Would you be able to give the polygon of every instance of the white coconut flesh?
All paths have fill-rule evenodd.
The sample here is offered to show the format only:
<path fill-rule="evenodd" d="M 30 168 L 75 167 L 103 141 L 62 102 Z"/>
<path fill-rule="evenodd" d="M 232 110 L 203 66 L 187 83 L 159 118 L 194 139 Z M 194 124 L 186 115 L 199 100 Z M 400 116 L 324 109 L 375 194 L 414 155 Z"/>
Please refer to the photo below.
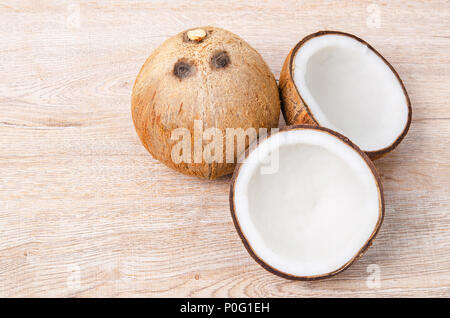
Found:
<path fill-rule="evenodd" d="M 328 34 L 311 38 L 300 47 L 294 58 L 294 82 L 303 100 L 307 105 L 312 115 L 320 125 L 339 132 L 348 137 L 364 151 L 376 151 L 390 146 L 398 139 L 407 125 L 408 117 L 408 103 L 400 82 L 394 73 L 384 61 L 372 50 L 366 45 L 351 37 L 343 35 Z"/>
<path fill-rule="evenodd" d="M 234 212 L 239 227 L 249 245 L 258 258 L 274 269 L 282 273 L 299 277 L 307 277 L 325 275 L 341 268 L 354 258 L 374 234 L 382 217 L 381 210 L 381 196 L 375 176 L 362 156 L 350 146 L 337 137 L 322 130 L 310 129 L 296 129 L 281 132 L 265 140 L 253 150 L 240 167 L 234 186 Z M 271 174 L 268 162 L 278 157 L 277 169 Z"/>

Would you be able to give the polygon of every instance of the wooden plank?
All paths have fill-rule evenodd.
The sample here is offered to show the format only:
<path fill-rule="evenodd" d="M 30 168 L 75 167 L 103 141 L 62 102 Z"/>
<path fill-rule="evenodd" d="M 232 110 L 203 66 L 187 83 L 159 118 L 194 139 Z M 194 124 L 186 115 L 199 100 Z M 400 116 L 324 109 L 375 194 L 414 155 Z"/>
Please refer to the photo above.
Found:
<path fill-rule="evenodd" d="M 154 1 L 84 1 L 80 5 L 67 1 L 4 1 L 0 6 L 0 136 L 0 296 L 269 296 L 292 297 L 319 296 L 450 296 L 450 162 L 450 122 L 448 101 L 450 97 L 450 7 L 447 1 L 408 2 L 394 1 L 373 6 L 368 2 L 336 1 L 248 1 L 212 2 Z M 277 77 L 289 49 L 305 35 L 321 29 L 343 30 L 361 36 L 378 49 L 398 70 L 409 92 L 413 106 L 413 122 L 408 136 L 392 154 L 376 162 L 383 179 L 387 208 L 385 222 L 373 248 L 347 271 L 330 280 L 304 283 L 284 280 L 264 271 L 248 255 L 233 228 L 228 205 L 229 176 L 210 182 L 178 174 L 151 158 L 140 144 L 131 121 L 130 96 L 135 76 L 147 56 L 168 36 L 197 25 L 216 25 L 239 34 L 262 54 Z M 379 285 L 371 283 L 374 271 L 380 274 Z M 371 20 L 379 9 L 379 29 Z"/>

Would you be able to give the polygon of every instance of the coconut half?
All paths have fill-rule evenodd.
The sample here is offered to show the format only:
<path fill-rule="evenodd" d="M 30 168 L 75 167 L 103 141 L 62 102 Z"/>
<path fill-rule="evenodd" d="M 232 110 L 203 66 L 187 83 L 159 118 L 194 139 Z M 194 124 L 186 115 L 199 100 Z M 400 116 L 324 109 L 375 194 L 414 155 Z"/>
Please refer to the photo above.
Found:
<path fill-rule="evenodd" d="M 312 280 L 330 277 L 344 270 L 360 257 L 371 244 L 380 228 L 384 215 L 384 201 L 380 178 L 370 159 L 355 145 L 342 135 L 326 128 L 303 125 L 289 127 L 269 136 L 250 151 L 247 151 L 245 159 L 236 167 L 231 184 L 230 193 L 230 208 L 235 226 L 245 246 L 252 257 L 266 269 L 285 278 L 301 280 Z"/>
<path fill-rule="evenodd" d="M 373 159 L 383 156 L 397 146 L 407 133 L 411 120 L 411 106 L 407 92 L 398 74 L 385 58 L 365 41 L 351 34 L 333 31 L 322 31 L 307 36 L 292 49 L 285 62 L 280 77 L 280 88 L 282 100 L 282 110 L 287 124 L 311 124 L 327 127 L 348 137 Z"/>

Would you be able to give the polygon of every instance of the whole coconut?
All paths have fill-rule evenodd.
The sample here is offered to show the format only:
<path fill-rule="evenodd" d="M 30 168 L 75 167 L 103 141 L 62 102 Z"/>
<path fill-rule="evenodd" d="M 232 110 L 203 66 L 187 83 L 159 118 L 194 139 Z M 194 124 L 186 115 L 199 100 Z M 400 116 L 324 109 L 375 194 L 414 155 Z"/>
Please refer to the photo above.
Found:
<path fill-rule="evenodd" d="M 245 130 L 251 127 L 256 129 L 278 127 L 280 108 L 279 94 L 275 78 L 259 53 L 237 35 L 225 30 L 208 26 L 185 31 L 168 39 L 149 56 L 140 71 L 135 82 L 132 95 L 132 116 L 136 130 L 143 144 L 153 157 L 170 167 L 183 173 L 211 179 L 233 172 L 236 161 L 236 152 L 232 163 L 226 161 L 226 128 L 241 128 Z M 193 144 L 200 142 L 200 150 L 207 146 L 211 141 L 194 139 L 194 122 L 201 123 L 203 131 L 211 127 L 217 128 L 223 141 L 223 161 L 206 162 L 200 154 L 201 162 L 195 159 L 194 149 L 199 149 Z M 176 128 L 185 128 L 193 138 L 190 142 L 191 161 L 174 162 L 171 155 L 172 149 L 179 140 L 173 140 L 172 133 Z"/>

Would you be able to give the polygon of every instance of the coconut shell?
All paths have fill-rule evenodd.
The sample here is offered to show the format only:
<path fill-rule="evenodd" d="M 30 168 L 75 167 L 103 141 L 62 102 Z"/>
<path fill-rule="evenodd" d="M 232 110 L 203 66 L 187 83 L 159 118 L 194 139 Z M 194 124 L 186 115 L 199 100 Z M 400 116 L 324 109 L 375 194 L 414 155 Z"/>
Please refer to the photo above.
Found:
<path fill-rule="evenodd" d="M 234 172 L 235 163 L 226 163 L 226 128 L 241 128 L 245 130 L 251 127 L 256 129 L 278 127 L 280 108 L 279 94 L 275 78 L 259 53 L 237 35 L 225 30 L 208 26 L 199 28 L 205 31 L 206 37 L 191 40 L 187 33 L 193 29 L 182 32 L 168 39 L 150 55 L 142 67 L 136 79 L 133 89 L 131 105 L 132 116 L 136 130 L 143 145 L 153 157 L 170 167 L 185 174 L 211 179 Z M 201 120 L 203 124 L 203 131 L 211 127 L 216 127 L 222 131 L 223 138 L 223 163 L 194 162 L 194 120 Z M 171 157 L 172 148 L 178 140 L 171 140 L 171 132 L 177 128 L 186 128 L 191 133 L 191 162 L 174 163 Z M 203 140 L 203 147 L 210 142 Z M 190 32 L 197 37 L 198 32 Z"/>
<path fill-rule="evenodd" d="M 401 79 L 396 71 L 390 63 L 377 51 L 369 44 L 360 38 L 354 35 L 337 31 L 320 31 L 309 35 L 302 39 L 289 53 L 285 60 L 280 76 L 279 83 L 282 113 L 288 125 L 306 124 L 320 126 L 312 114 L 308 106 L 302 98 L 298 87 L 294 84 L 293 76 L 295 67 L 294 62 L 295 57 L 301 46 L 311 39 L 316 37 L 331 34 L 342 35 L 350 37 L 364 44 L 377 55 L 381 58 L 396 76 L 401 86 L 407 101 L 408 111 L 408 120 L 400 136 L 389 146 L 375 151 L 366 151 L 366 154 L 373 160 L 382 157 L 394 149 L 401 142 L 408 132 L 411 123 L 412 111 L 410 100 L 405 87 Z"/>
<path fill-rule="evenodd" d="M 291 280 L 306 281 L 322 280 L 333 277 L 347 269 L 356 261 L 361 258 L 373 243 L 380 229 L 384 219 L 385 213 L 385 204 L 381 178 L 375 166 L 368 156 L 346 137 L 330 129 L 324 127 L 309 125 L 294 125 L 281 128 L 279 132 L 291 130 L 312 129 L 323 131 L 338 138 L 359 154 L 368 166 L 374 178 L 378 189 L 379 211 L 379 215 L 378 220 L 373 231 L 368 239 L 353 257 L 346 263 L 339 268 L 329 273 L 319 275 L 307 276 L 296 276 L 283 272 L 278 269 L 271 266 L 264 261 L 253 249 L 246 237 L 236 215 L 235 194 L 236 183 L 244 160 L 257 146 L 256 142 L 247 149 L 243 155 L 243 160 L 238 163 L 232 177 L 230 185 L 229 200 L 230 210 L 235 228 L 244 246 L 251 257 L 266 270 L 280 277 Z M 265 138 L 269 138 L 274 135 L 269 133 Z"/>

